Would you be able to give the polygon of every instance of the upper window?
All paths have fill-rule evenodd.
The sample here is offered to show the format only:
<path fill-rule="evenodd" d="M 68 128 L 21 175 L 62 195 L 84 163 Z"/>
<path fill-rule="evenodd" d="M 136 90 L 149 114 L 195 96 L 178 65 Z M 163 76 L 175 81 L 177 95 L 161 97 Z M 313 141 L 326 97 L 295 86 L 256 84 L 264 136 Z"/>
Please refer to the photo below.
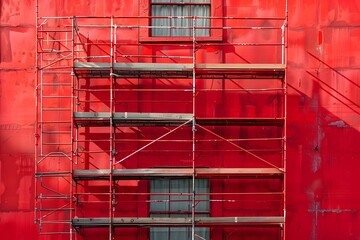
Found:
<path fill-rule="evenodd" d="M 223 0 L 139 0 L 140 7 L 139 34 L 139 40 L 142 42 L 152 41 L 150 42 L 168 42 L 193 41 L 193 20 L 195 23 L 195 35 L 196 41 L 222 41 L 223 31 Z"/>
<path fill-rule="evenodd" d="M 210 36 L 210 20 L 211 0 L 151 0 L 151 19 L 152 35 L 153 37 L 162 36 L 193 36 L 193 21 L 195 21 L 195 36 L 202 37 Z M 192 19 L 193 15 L 197 17 L 195 20 Z"/>

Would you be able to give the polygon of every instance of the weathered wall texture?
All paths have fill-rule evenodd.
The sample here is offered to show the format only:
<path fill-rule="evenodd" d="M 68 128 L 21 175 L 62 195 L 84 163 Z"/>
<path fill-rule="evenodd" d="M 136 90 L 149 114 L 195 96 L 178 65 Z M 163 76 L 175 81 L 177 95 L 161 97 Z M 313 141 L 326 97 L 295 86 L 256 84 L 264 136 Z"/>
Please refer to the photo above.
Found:
<path fill-rule="evenodd" d="M 360 239 L 360 193 L 358 189 L 360 177 L 356 170 L 360 168 L 358 143 L 360 126 L 360 45 L 360 1 L 340 0 L 323 1 L 319 0 L 289 0 L 288 95 L 288 146 L 287 157 L 288 161 L 287 190 L 287 239 L 346 239 L 350 240 Z M 33 151 L 34 129 L 35 28 L 35 1 L 3 0 L 0 4 L 0 164 L 0 236 L 5 239 L 37 239 L 37 226 L 33 224 L 34 186 L 34 168 Z M 40 11 L 43 16 L 82 15 L 120 15 L 125 12 L 129 14 L 138 12 L 137 1 L 98 1 L 92 0 L 70 1 L 40 1 Z M 274 0 L 261 1 L 253 0 L 240 1 L 236 0 L 224 0 L 224 13 L 232 16 L 239 12 L 247 12 L 255 16 L 268 12 L 277 13 L 276 8 L 280 1 Z"/>

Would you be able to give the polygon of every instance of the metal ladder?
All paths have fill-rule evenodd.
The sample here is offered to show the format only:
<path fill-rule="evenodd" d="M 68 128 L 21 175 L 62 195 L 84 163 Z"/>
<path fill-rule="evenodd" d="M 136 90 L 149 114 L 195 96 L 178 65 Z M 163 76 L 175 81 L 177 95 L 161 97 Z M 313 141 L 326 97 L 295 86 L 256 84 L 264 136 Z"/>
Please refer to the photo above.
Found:
<path fill-rule="evenodd" d="M 72 194 L 73 188 L 72 172 L 73 158 L 73 88 L 72 65 L 74 52 L 73 45 L 73 19 L 68 17 L 64 18 L 60 17 L 48 18 L 37 17 L 37 23 L 36 38 L 37 43 L 36 50 L 36 112 L 35 139 L 36 143 L 35 156 L 35 221 L 39 226 L 39 230 L 40 236 L 49 235 L 68 235 L 69 239 L 73 239 L 71 220 L 73 216 L 73 198 Z"/>

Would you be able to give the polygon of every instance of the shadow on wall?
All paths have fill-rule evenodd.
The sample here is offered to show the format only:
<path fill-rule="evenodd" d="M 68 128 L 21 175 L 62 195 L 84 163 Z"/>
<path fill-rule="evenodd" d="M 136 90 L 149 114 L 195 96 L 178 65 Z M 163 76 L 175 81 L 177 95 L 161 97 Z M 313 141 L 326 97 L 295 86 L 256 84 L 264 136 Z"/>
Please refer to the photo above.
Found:
<path fill-rule="evenodd" d="M 309 53 L 311 57 L 315 58 L 328 68 L 315 71 L 306 70 L 302 81 L 309 81 L 303 86 L 310 87 L 311 91 L 300 86 L 296 86 L 295 76 L 288 86 L 288 149 L 287 153 L 288 165 L 287 185 L 288 193 L 287 206 L 288 214 L 288 238 L 293 239 L 354 239 L 360 235 L 357 203 L 360 199 L 360 194 L 355 190 L 360 178 L 353 170 L 360 168 L 360 163 L 355 160 L 358 153 L 358 144 L 350 139 L 358 139 L 360 133 L 358 127 L 360 111 L 356 93 L 359 87 L 355 82 L 313 55 Z"/>

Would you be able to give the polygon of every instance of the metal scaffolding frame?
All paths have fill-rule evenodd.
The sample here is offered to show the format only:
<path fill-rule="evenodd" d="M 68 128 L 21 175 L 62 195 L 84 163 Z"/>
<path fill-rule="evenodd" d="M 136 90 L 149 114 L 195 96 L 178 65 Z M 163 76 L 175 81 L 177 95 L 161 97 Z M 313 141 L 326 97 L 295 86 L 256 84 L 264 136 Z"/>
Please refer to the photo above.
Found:
<path fill-rule="evenodd" d="M 137 54 L 119 54 L 119 49 L 134 43 L 121 43 L 117 38 L 123 30 L 136 28 L 139 32 L 144 26 L 126 26 L 118 23 L 125 19 L 137 19 L 141 17 L 40 17 L 37 9 L 36 52 L 36 86 L 35 207 L 35 219 L 42 235 L 67 234 L 71 240 L 85 228 L 108 228 L 109 239 L 113 239 L 116 227 L 152 227 L 156 226 L 179 227 L 191 227 L 192 239 L 203 238 L 195 233 L 195 227 L 231 226 L 236 227 L 278 227 L 280 239 L 285 239 L 286 205 L 286 94 L 287 3 L 284 18 L 250 18 L 282 22 L 279 26 L 273 28 L 280 31 L 281 43 L 244 43 L 198 42 L 196 38 L 196 22 L 200 17 L 190 17 L 192 23 L 190 40 L 182 45 L 191 51 L 191 56 L 160 56 L 169 59 L 184 58 L 185 63 L 153 63 L 142 59 L 160 57 Z M 195 208 L 198 203 L 195 182 L 197 178 L 214 179 L 279 179 L 281 183 L 281 191 L 267 192 L 245 192 L 217 193 L 211 192 L 205 195 L 278 195 L 281 199 L 282 214 L 272 216 L 198 217 Z M 165 179 L 192 179 L 192 188 L 189 194 L 191 201 L 191 217 L 178 218 L 120 217 L 116 216 L 116 202 L 118 198 L 129 193 L 116 192 L 118 181 Z M 282 100 L 279 104 L 280 114 L 273 117 L 207 117 L 197 115 L 197 96 L 200 92 L 225 91 L 232 92 L 268 92 L 282 95 Z M 191 112 L 180 113 L 140 112 L 117 111 L 116 94 L 130 92 L 186 92 L 191 94 Z M 265 46 L 280 47 L 281 57 L 280 63 L 205 63 L 197 61 L 197 51 L 205 46 Z M 135 168 L 125 169 L 118 166 L 150 148 L 155 144 L 168 141 L 178 143 L 187 143 L 191 145 L 191 163 L 186 167 L 161 166 L 161 168 Z M 242 152 L 265 167 L 253 167 L 229 168 L 196 166 L 197 153 L 205 150 L 196 148 L 199 142 L 224 143 L 232 149 L 220 150 Z M 277 127 L 281 132 L 280 136 L 258 138 L 226 138 L 212 129 L 227 126 Z M 198 88 L 197 83 L 210 78 L 233 81 L 281 81 L 281 86 L 266 88 L 244 88 L 218 89 Z M 108 212 L 106 217 L 78 217 L 78 207 L 81 202 L 81 196 L 101 195 L 107 198 L 103 203 L 108 203 Z M 191 87 L 173 88 L 129 88 L 118 82 L 145 79 L 165 79 L 169 82 L 185 79 L 191 83 Z M 121 127 L 166 129 L 156 139 L 118 139 L 117 134 Z M 108 155 L 108 168 L 81 169 L 81 154 L 92 156 L 96 160 L 96 154 Z M 83 111 L 80 105 L 97 103 L 85 97 L 90 91 L 106 93 L 106 97 L 97 102 L 107 103 L 107 111 Z M 248 149 L 240 145 L 243 141 L 278 142 L 281 146 L 280 150 Z M 92 28 L 109 33 L 108 42 L 84 41 L 86 35 L 83 30 Z M 100 182 L 108 186 L 108 192 L 81 192 L 78 185 L 91 181 Z M 89 129 L 94 128 L 108 129 L 105 138 L 97 139 L 81 139 L 81 128 Z M 166 140 L 169 135 L 184 129 L 191 132 L 191 136 L 187 139 Z M 266 159 L 259 154 L 264 151 L 280 152 L 280 161 L 275 163 Z M 142 146 L 124 153 L 115 146 L 120 143 L 129 142 Z M 92 89 L 86 83 L 90 81 L 106 79 L 108 83 L 104 88 Z M 89 145 L 95 142 L 101 142 L 109 145 L 107 150 L 91 150 Z M 90 55 L 89 46 L 94 46 L 100 50 L 104 46 L 106 55 Z M 202 131 L 212 137 L 208 139 L 198 139 L 196 131 Z M 248 18 L 223 17 L 222 21 L 249 20 Z M 242 29 L 245 27 L 231 27 L 224 26 L 222 30 Z M 156 45 L 156 43 L 147 43 L 137 42 L 137 49 L 143 44 Z M 138 195 L 151 196 L 150 192 L 138 193 Z M 246 28 L 261 31 L 261 27 Z M 160 153 L 161 149 L 151 151 Z"/>

